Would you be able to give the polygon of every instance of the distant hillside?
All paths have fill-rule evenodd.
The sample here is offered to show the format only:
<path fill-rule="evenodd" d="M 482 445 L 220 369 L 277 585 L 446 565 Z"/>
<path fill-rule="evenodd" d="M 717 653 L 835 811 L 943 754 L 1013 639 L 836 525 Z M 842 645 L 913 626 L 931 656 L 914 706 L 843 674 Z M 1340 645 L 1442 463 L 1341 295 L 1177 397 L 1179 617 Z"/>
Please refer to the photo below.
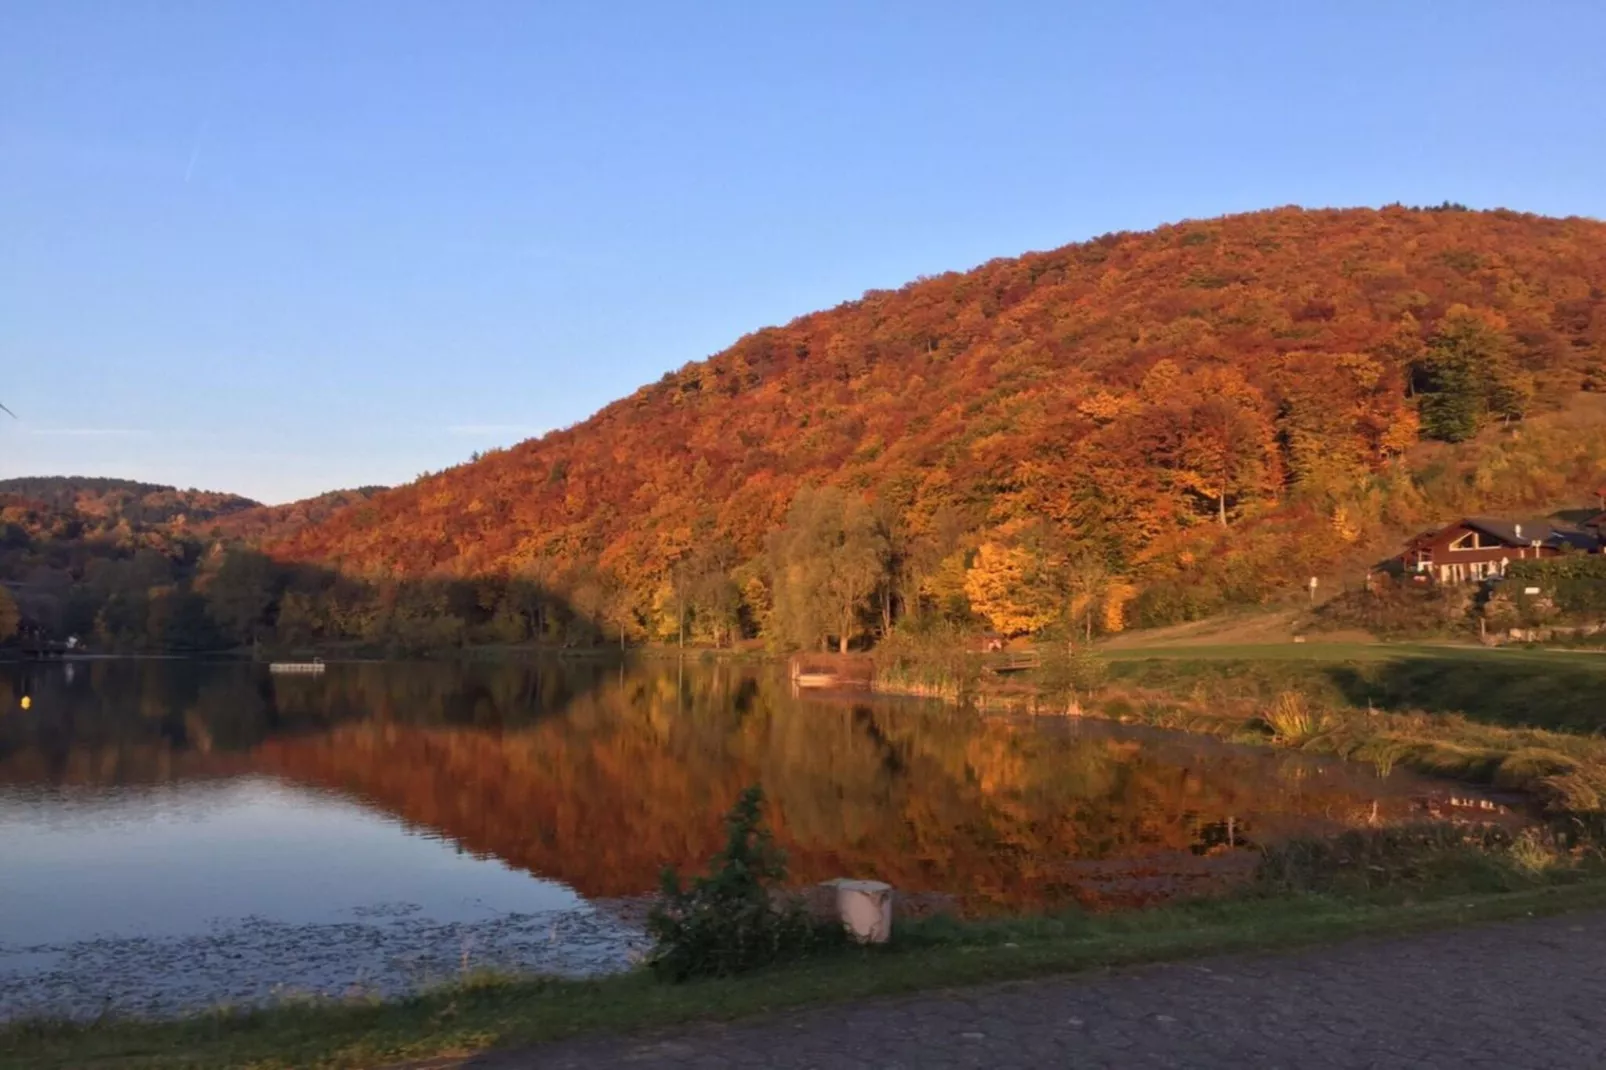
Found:
<path fill-rule="evenodd" d="M 308 525 L 324 522 L 341 509 L 367 501 L 389 488 L 380 486 L 367 486 L 353 489 L 332 491 L 307 499 L 277 506 L 260 505 L 222 517 L 210 529 L 221 537 L 251 541 L 286 538 Z"/>
<path fill-rule="evenodd" d="M 282 537 L 349 504 L 362 502 L 379 488 L 339 491 L 284 506 L 261 506 L 240 496 L 192 491 L 122 480 L 55 477 L 0 481 L 0 646 L 21 634 L 56 639 L 73 636 L 103 649 L 150 650 L 213 650 L 249 642 L 261 634 L 284 579 L 247 545 L 268 536 Z"/>
<path fill-rule="evenodd" d="M 1104 569 L 1128 622 L 1159 623 L 1276 596 L 1448 510 L 1581 497 L 1601 482 L 1606 436 L 1573 399 L 1606 388 L 1606 223 L 1446 209 L 1276 210 L 1125 233 L 931 278 L 751 334 L 707 361 L 690 364 L 574 426 L 396 489 L 275 544 L 277 554 L 371 577 L 528 575 L 563 591 L 624 590 L 619 625 L 671 636 L 683 627 L 805 636 L 880 631 L 895 617 L 923 609 L 1038 631 L 1061 611 L 1072 559 Z M 834 546 L 862 536 L 882 564 L 847 597 L 855 619 L 829 626 L 808 592 L 847 573 L 809 571 L 776 539 L 790 512 L 793 528 L 836 514 Z M 1512 431 L 1537 414 L 1567 410 L 1575 422 L 1524 438 Z M 839 487 L 848 497 L 812 497 L 792 508 L 802 487 Z"/>
<path fill-rule="evenodd" d="M 75 510 L 87 516 L 99 519 L 126 520 L 132 524 L 154 525 L 180 522 L 193 525 L 259 507 L 259 503 L 238 495 L 107 478 L 61 476 L 57 477 L 30 477 L 0 480 L 0 494 L 11 494 L 59 509 Z"/>

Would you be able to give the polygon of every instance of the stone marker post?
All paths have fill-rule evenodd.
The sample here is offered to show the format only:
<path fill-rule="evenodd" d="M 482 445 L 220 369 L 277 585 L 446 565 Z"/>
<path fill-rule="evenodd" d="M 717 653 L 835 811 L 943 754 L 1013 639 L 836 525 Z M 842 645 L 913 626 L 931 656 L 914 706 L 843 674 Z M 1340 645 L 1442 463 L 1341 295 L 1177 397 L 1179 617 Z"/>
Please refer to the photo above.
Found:
<path fill-rule="evenodd" d="M 893 890 L 890 885 L 878 881 L 839 879 L 824 883 L 824 887 L 834 889 L 836 909 L 845 927 L 860 944 L 879 944 L 887 942 L 891 936 L 893 907 Z"/>

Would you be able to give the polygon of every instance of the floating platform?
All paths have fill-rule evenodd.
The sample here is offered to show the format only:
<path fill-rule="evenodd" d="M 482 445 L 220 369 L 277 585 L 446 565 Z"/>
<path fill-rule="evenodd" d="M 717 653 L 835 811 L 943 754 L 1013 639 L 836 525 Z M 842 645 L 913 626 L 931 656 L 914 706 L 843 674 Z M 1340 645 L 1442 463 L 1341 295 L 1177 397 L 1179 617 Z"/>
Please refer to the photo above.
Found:
<path fill-rule="evenodd" d="M 321 659 L 315 659 L 310 662 L 276 662 L 270 663 L 269 668 L 270 673 L 281 674 L 320 674 L 324 672 L 326 667 Z"/>

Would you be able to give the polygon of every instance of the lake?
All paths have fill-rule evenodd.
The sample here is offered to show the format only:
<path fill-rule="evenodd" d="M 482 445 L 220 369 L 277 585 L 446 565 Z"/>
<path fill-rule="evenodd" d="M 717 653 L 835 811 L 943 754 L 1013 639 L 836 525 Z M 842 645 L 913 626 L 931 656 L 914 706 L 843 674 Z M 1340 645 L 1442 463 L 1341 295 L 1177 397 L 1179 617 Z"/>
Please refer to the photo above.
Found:
<path fill-rule="evenodd" d="M 260 665 L 173 660 L 92 660 L 0 668 L 0 1014 L 88 1014 L 109 1008 L 154 1014 L 301 994 L 394 993 L 484 967 L 579 975 L 624 968 L 642 951 L 641 906 L 665 865 L 698 870 L 721 845 L 720 816 L 746 785 L 761 784 L 795 884 L 846 876 L 888 880 L 919 910 L 938 905 L 973 914 L 1130 906 L 1212 886 L 1253 865 L 1252 845 L 1299 833 L 1407 819 L 1444 786 L 1398 772 L 1096 721 L 990 716 L 886 696 L 794 695 L 782 672 L 763 666 L 665 662 L 364 663 L 332 666 L 321 676 L 272 676 Z"/>

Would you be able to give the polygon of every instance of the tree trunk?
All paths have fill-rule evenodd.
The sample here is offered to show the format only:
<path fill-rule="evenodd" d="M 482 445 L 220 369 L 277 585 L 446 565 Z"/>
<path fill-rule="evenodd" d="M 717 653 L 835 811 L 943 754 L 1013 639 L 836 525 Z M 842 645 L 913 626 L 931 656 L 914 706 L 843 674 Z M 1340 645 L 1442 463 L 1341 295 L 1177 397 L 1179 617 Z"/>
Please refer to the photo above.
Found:
<path fill-rule="evenodd" d="M 1228 526 L 1228 522 L 1225 503 L 1225 492 L 1223 491 L 1218 497 L 1218 517 L 1220 524 L 1224 527 Z"/>
<path fill-rule="evenodd" d="M 845 630 L 839 637 L 838 642 L 838 653 L 844 655 L 848 653 L 848 647 L 849 639 Z"/>

